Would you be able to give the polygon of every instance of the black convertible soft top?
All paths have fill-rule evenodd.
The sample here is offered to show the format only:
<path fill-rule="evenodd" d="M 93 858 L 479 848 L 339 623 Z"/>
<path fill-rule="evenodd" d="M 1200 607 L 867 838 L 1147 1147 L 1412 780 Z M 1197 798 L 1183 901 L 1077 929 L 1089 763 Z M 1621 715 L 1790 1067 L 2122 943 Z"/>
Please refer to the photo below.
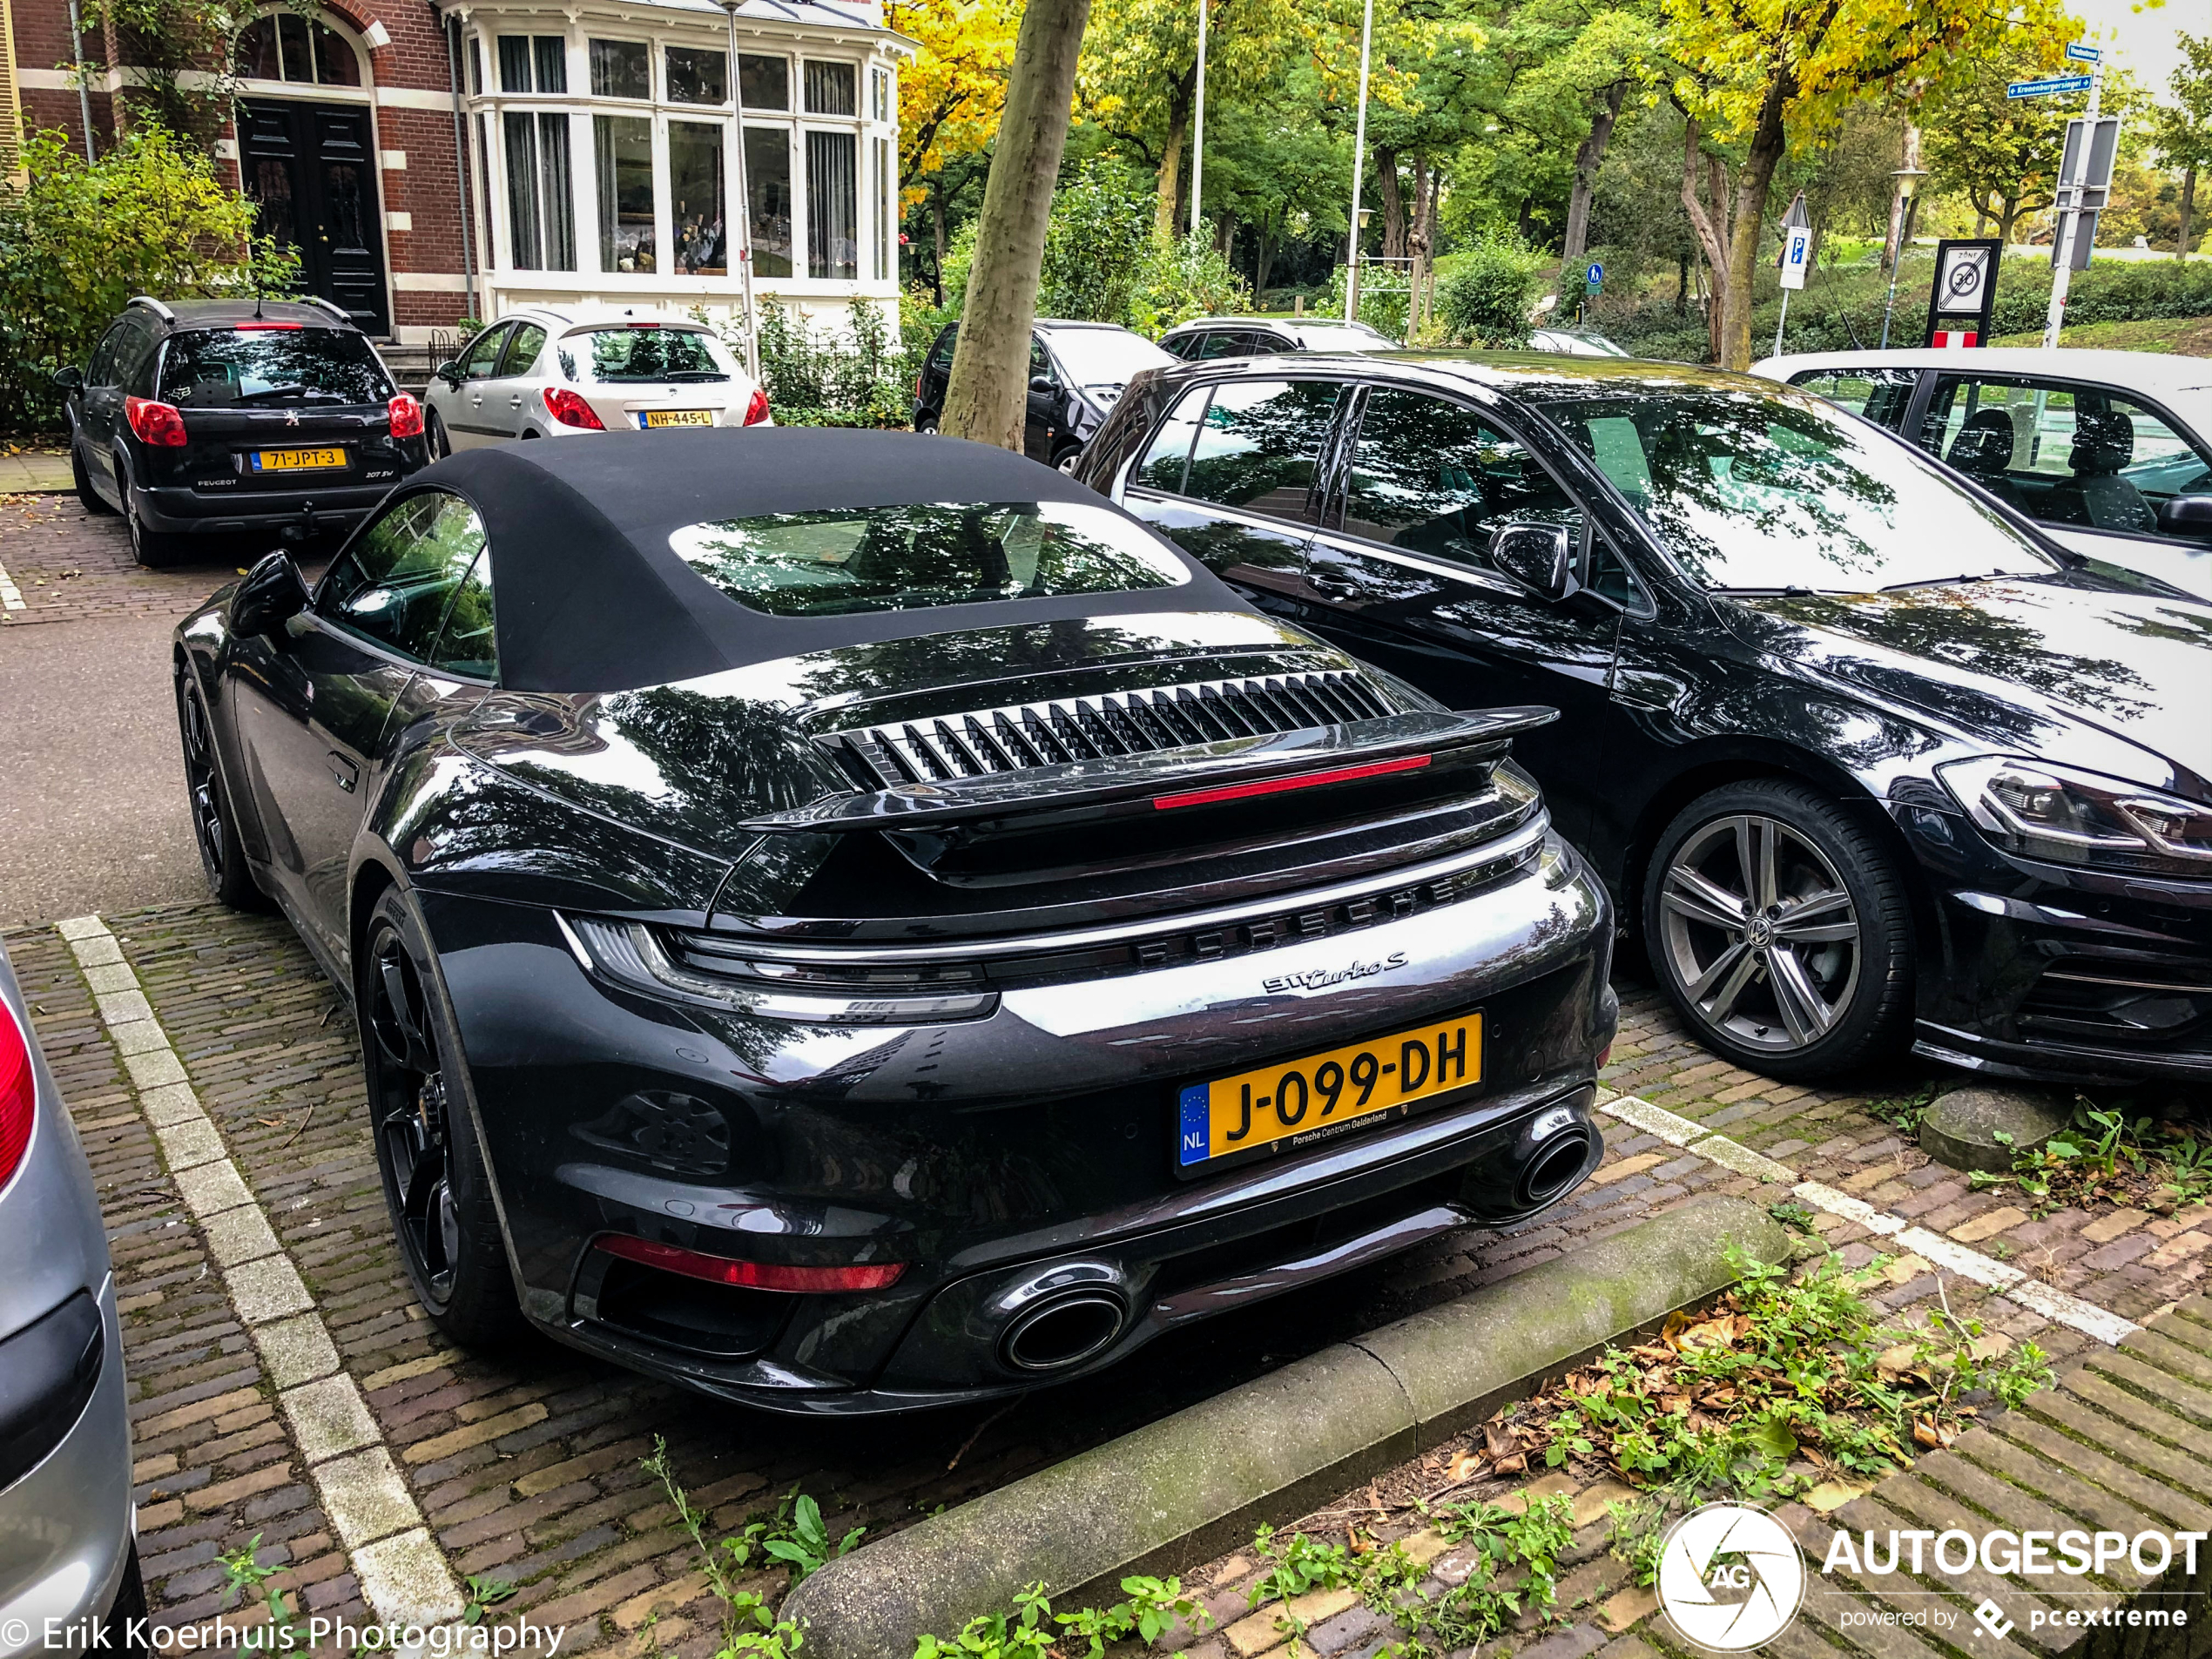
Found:
<path fill-rule="evenodd" d="M 799 653 L 892 638 L 1107 614 L 1251 609 L 1206 569 L 1086 487 L 1022 455 L 981 443 L 889 432 L 758 428 L 621 433 L 588 438 L 520 442 L 459 452 L 415 475 L 406 489 L 434 486 L 463 496 L 480 513 L 490 545 L 500 684 L 511 690 L 562 692 L 614 691 L 661 685 Z M 1173 587 L 815 617 L 771 617 L 734 603 L 671 549 L 670 532 L 700 523 L 765 515 L 911 504 L 1075 501 L 1115 512 L 1177 555 L 1191 580 Z"/>

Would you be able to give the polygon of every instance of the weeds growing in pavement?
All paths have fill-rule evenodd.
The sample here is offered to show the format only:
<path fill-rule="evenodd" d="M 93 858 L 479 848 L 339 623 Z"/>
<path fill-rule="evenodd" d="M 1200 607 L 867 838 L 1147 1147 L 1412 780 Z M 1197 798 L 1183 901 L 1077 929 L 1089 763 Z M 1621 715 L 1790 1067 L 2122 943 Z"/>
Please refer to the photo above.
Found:
<path fill-rule="evenodd" d="M 721 1640 L 714 1658 L 789 1659 L 804 1647 L 803 1634 L 794 1623 L 778 1618 L 760 1593 L 743 1588 L 743 1578 L 752 1570 L 768 1530 L 768 1522 L 752 1522 L 742 1534 L 710 1543 L 706 1532 L 711 1515 L 692 1505 L 671 1470 L 664 1438 L 656 1434 L 653 1453 L 640 1463 L 643 1470 L 660 1483 L 682 1528 L 691 1540 L 710 1591 L 722 1605 Z"/>
<path fill-rule="evenodd" d="M 1937 1085 L 1930 1084 L 1908 1096 L 1868 1101 L 1865 1109 L 1870 1116 L 1917 1137 L 1924 1119 L 1938 1092 Z"/>
<path fill-rule="evenodd" d="M 1108 1644 L 1136 1637 L 1149 1644 L 1182 1623 L 1201 1630 L 1211 1622 L 1195 1600 L 1184 1594 L 1178 1579 L 1132 1576 L 1120 1581 L 1127 1599 L 1104 1609 L 1087 1608 L 1070 1614 L 1055 1614 L 1040 1582 L 1017 1596 L 1013 1610 L 977 1616 L 954 1637 L 923 1636 L 914 1650 L 914 1659 L 1046 1659 L 1080 1653 L 1091 1659 L 1103 1656 Z M 1087 1648 L 1073 1648 L 1070 1641 L 1086 1642 Z"/>
<path fill-rule="evenodd" d="M 466 1579 L 467 1598 L 462 1615 L 462 1622 L 472 1626 L 480 1624 L 490 1608 L 513 1597 L 516 1593 L 516 1586 L 506 1581 L 471 1575 Z"/>
<path fill-rule="evenodd" d="M 1972 1178 L 1976 1190 L 2011 1186 L 2027 1198 L 2037 1218 L 2068 1205 L 2086 1205 L 2100 1199 L 2169 1211 L 2212 1196 L 2212 1144 L 2200 1141 L 2195 1130 L 2133 1111 L 2124 1098 L 2105 1108 L 2078 1096 L 2070 1125 L 2037 1149 L 2015 1152 L 2009 1174 L 1976 1173 Z M 1999 1131 L 1999 1142 L 2010 1146 L 2011 1137 Z"/>
<path fill-rule="evenodd" d="M 258 1531 L 244 1547 L 232 1552 L 218 1554 L 216 1560 L 226 1574 L 220 1597 L 226 1604 L 235 1596 L 239 1606 L 246 1605 L 249 1598 L 264 1604 L 273 1632 L 281 1633 L 284 1646 L 306 1643 L 307 1629 L 299 1619 L 300 1608 L 291 1592 L 273 1586 L 268 1581 L 287 1569 L 282 1566 L 266 1566 L 257 1561 L 263 1534 Z"/>

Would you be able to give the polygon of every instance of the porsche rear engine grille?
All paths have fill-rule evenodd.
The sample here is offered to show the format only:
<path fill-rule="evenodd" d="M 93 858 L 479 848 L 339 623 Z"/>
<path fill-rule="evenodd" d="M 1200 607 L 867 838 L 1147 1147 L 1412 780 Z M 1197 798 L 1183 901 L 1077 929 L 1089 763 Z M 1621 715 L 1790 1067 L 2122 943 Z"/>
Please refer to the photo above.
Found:
<path fill-rule="evenodd" d="M 1149 752 L 1236 738 L 1271 734 L 1390 714 L 1393 708 L 1354 671 L 1332 671 L 1202 682 L 1096 697 L 1018 705 L 913 722 L 870 726 L 833 734 L 822 739 L 870 787 L 961 779 L 1050 765 Z"/>

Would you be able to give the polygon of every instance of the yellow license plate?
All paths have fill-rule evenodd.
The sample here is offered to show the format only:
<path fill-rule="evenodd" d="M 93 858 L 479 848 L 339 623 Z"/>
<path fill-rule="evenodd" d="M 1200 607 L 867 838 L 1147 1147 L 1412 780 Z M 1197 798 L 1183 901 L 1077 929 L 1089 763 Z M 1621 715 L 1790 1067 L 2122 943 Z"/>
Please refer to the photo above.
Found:
<path fill-rule="evenodd" d="M 1482 1060 L 1482 1015 L 1477 1012 L 1183 1089 L 1180 1096 L 1179 1163 L 1184 1169 L 1280 1142 L 1305 1144 L 1332 1136 L 1346 1125 L 1400 1109 L 1480 1082 Z"/>
<path fill-rule="evenodd" d="M 348 464 L 344 450 L 340 448 L 319 448 L 256 451 L 253 458 L 255 471 L 293 471 L 343 469 Z"/>
<path fill-rule="evenodd" d="M 643 417 L 646 428 L 677 427 L 711 426 L 715 420 L 714 413 L 705 410 L 657 410 L 645 412 Z"/>

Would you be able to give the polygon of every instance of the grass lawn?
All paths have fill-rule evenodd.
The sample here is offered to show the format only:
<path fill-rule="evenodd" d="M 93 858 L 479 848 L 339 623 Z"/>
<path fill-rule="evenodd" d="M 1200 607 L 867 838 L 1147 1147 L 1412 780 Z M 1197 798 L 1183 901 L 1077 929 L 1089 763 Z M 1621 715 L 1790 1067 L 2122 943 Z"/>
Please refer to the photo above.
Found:
<path fill-rule="evenodd" d="M 2148 320 L 2089 324 L 2063 329 L 2060 341 L 2062 347 L 2155 352 L 2212 357 L 2212 316 L 2190 319 Z M 2040 346 L 2042 338 L 2040 333 L 1994 336 L 1988 343 L 1995 347 Z"/>

